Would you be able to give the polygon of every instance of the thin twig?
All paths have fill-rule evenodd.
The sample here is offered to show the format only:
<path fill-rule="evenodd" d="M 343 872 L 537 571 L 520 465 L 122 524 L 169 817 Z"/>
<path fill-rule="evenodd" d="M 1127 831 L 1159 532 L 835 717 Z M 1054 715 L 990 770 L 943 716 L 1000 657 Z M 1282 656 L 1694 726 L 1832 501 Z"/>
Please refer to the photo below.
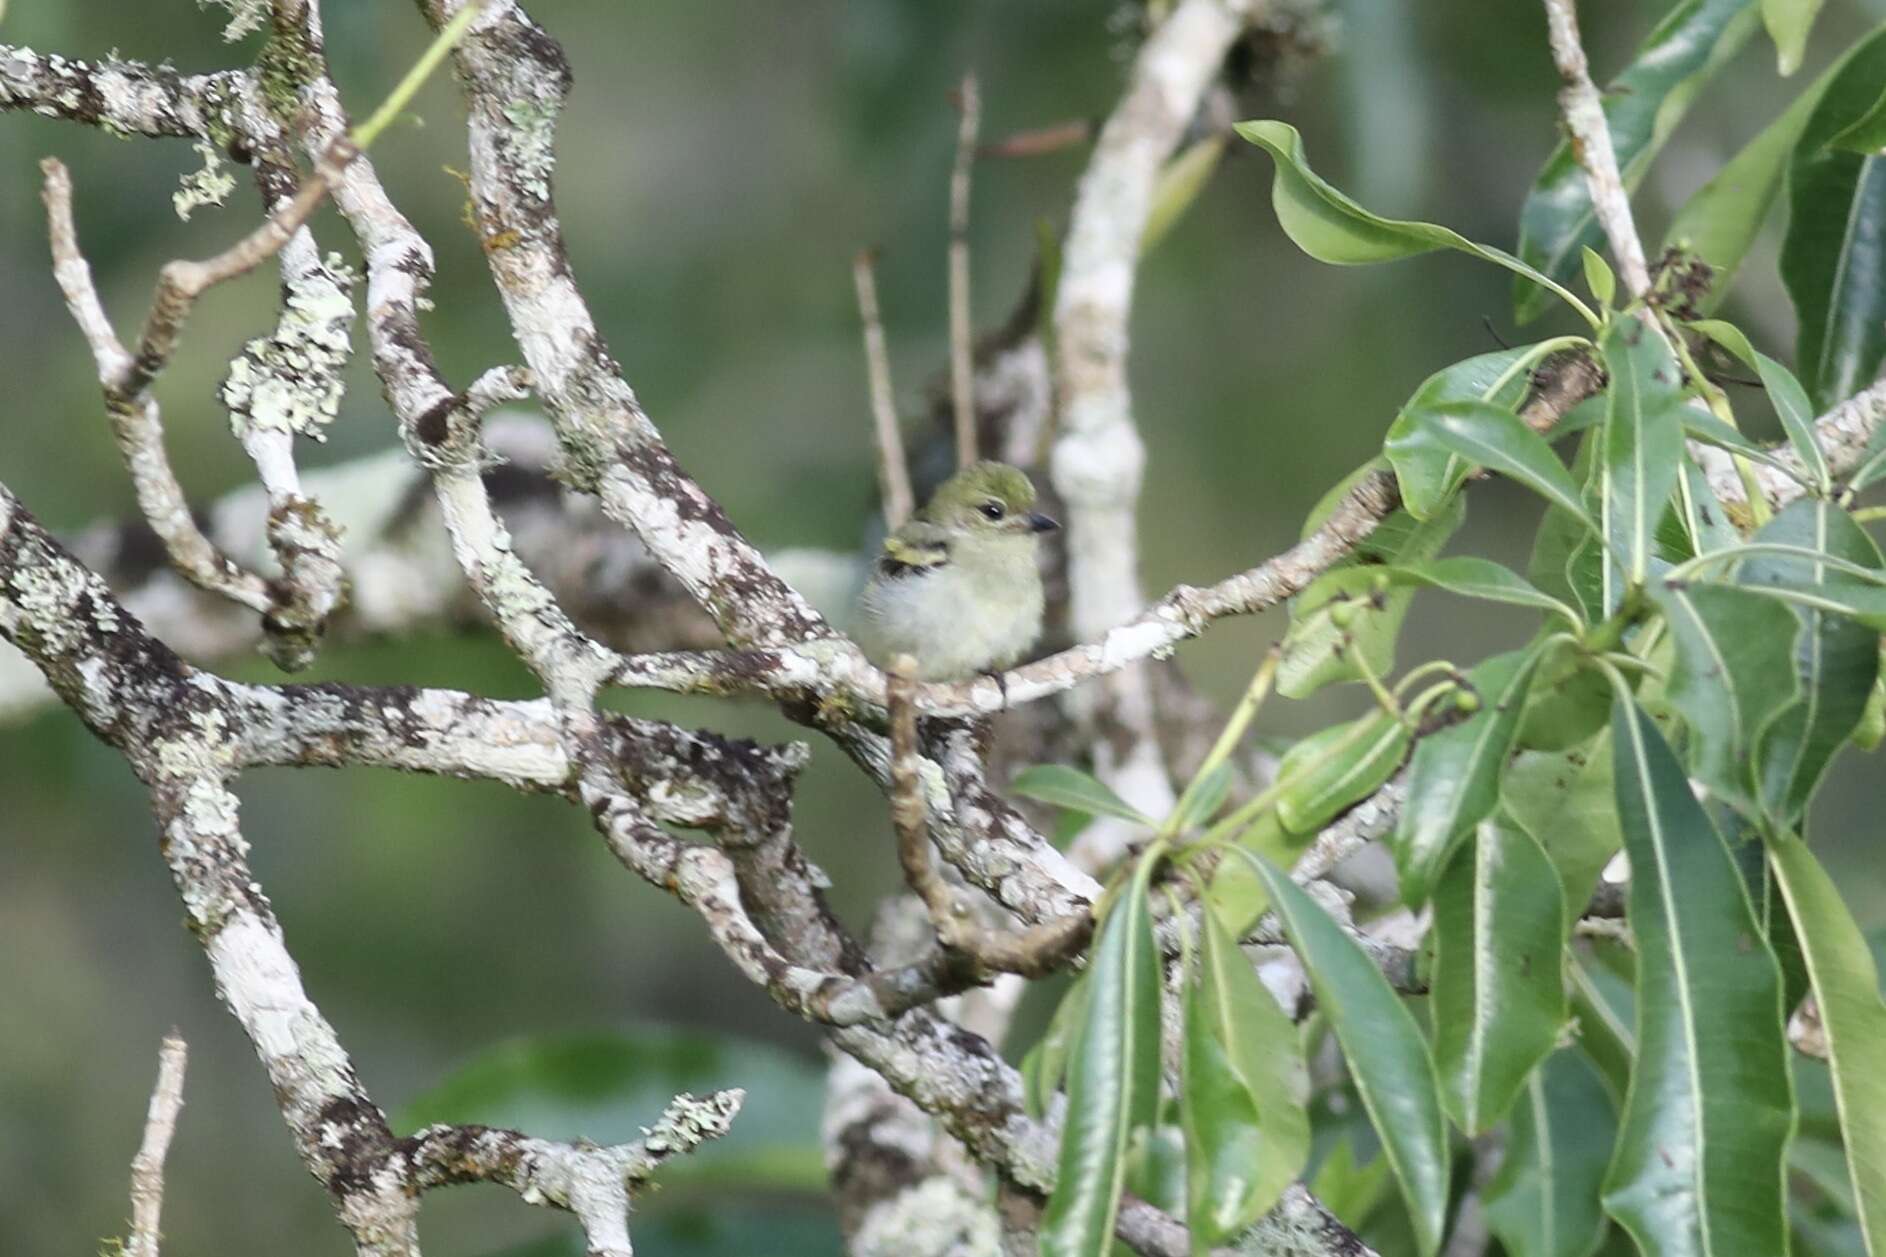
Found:
<path fill-rule="evenodd" d="M 160 1225 L 164 1191 L 164 1164 L 183 1101 L 183 1087 L 187 1058 L 187 1045 L 174 1028 L 161 1042 L 157 1078 L 151 1095 L 142 1141 L 132 1162 L 130 1195 L 132 1211 L 131 1231 L 124 1247 L 125 1257 L 159 1257 L 161 1236 Z"/>
<path fill-rule="evenodd" d="M 1575 0 L 1544 0 L 1552 55 L 1563 84 L 1558 98 L 1574 155 L 1586 172 L 1594 212 L 1608 239 L 1627 291 L 1633 299 L 1643 297 L 1651 284 L 1644 250 L 1636 229 L 1598 91 L 1592 80 L 1578 30 Z"/>
<path fill-rule="evenodd" d="M 129 397 L 142 393 L 168 362 L 196 300 L 210 288 L 242 276 L 274 256 L 318 207 L 337 177 L 361 152 L 350 138 L 340 137 L 331 144 L 293 197 L 248 235 L 218 255 L 199 261 L 178 258 L 162 268 L 133 363 L 113 385 Z"/>
<path fill-rule="evenodd" d="M 968 904 L 959 900 L 932 863 L 928 827 L 920 777 L 915 708 L 915 660 L 908 656 L 898 656 L 887 674 L 892 750 L 890 769 L 889 804 L 898 838 L 899 856 L 908 885 L 921 898 L 944 947 L 966 954 L 984 971 L 1014 973 L 1033 978 L 1052 972 L 1083 947 L 1091 936 L 1094 922 L 1090 912 L 1078 911 L 1031 927 L 1018 934 L 994 933 L 977 925 Z"/>
<path fill-rule="evenodd" d="M 853 259 L 853 276 L 862 324 L 874 426 L 877 465 L 885 524 L 894 531 L 911 515 L 915 504 L 894 401 L 891 375 L 874 274 L 875 252 L 868 249 L 859 251 Z"/>
<path fill-rule="evenodd" d="M 968 229 L 969 223 L 971 178 L 980 124 L 981 107 L 977 79 L 973 72 L 965 75 L 956 98 L 960 114 L 956 156 L 950 183 L 950 236 L 948 256 L 951 381 L 958 466 L 966 466 L 978 459 L 977 420 L 974 394 Z"/>
<path fill-rule="evenodd" d="M 979 147 L 978 156 L 985 157 L 1015 159 L 1049 155 L 1086 142 L 1092 138 L 1095 128 L 1091 120 L 1075 119 L 1066 122 L 1017 131 Z"/>

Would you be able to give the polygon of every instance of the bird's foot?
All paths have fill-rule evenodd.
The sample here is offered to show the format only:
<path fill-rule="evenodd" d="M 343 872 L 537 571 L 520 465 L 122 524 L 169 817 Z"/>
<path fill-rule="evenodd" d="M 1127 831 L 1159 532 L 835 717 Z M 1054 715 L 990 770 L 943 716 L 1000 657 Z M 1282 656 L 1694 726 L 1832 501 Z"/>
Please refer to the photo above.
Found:
<path fill-rule="evenodd" d="M 998 670 L 986 670 L 981 674 L 987 678 L 994 680 L 998 687 L 1001 698 L 1000 710 L 1006 711 L 1008 707 L 1008 695 L 1005 672 Z"/>

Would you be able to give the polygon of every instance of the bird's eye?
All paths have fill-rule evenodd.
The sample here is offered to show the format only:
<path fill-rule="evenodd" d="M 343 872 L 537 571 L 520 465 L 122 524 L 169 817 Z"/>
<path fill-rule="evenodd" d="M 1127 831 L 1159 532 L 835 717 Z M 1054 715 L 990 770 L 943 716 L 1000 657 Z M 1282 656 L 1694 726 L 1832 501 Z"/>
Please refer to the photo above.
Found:
<path fill-rule="evenodd" d="M 1000 521 L 1004 515 L 1003 505 L 997 501 L 991 500 L 980 505 L 979 510 L 984 517 L 992 521 Z"/>

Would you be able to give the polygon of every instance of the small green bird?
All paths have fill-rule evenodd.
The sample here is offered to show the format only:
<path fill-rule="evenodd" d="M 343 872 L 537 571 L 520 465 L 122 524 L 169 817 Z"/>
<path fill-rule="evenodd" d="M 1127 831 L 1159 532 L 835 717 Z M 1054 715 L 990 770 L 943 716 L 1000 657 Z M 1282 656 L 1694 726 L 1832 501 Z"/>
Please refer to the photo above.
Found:
<path fill-rule="evenodd" d="M 885 667 L 900 653 L 915 657 L 921 681 L 956 681 L 1005 668 L 1017 661 L 1039 636 L 1043 613 L 1043 588 L 1037 561 L 1039 535 L 1060 527 L 1054 519 L 1033 511 L 1037 492 L 1025 473 L 1007 464 L 983 460 L 964 468 L 939 487 L 925 506 L 888 537 L 857 604 L 857 640 L 870 660 Z"/>

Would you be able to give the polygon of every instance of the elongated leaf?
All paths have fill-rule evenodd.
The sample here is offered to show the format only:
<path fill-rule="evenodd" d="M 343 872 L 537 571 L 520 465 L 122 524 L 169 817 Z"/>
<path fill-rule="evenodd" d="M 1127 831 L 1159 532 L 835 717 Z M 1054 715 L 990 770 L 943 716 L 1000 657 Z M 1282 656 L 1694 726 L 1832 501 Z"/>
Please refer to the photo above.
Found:
<path fill-rule="evenodd" d="M 1798 139 L 1789 166 L 1790 217 L 1781 255 L 1782 274 L 1799 321 L 1795 360 L 1817 410 L 1827 410 L 1873 378 L 1886 351 L 1886 159 L 1830 146 L 1830 140 L 1869 114 L 1886 79 L 1886 42 L 1868 41 L 1828 84 Z"/>
<path fill-rule="evenodd" d="M 1412 905 L 1426 901 L 1458 842 L 1495 808 L 1500 780 L 1512 748 L 1529 684 L 1543 651 L 1537 647 L 1490 657 L 1467 674 L 1481 705 L 1469 718 L 1420 740 L 1409 768 L 1407 794 L 1393 846 L 1404 901 Z"/>
<path fill-rule="evenodd" d="M 1774 583 L 1742 587 L 1748 591 L 1791 606 L 1851 620 L 1876 632 L 1886 632 L 1886 589 L 1876 585 L 1844 584 Z"/>
<path fill-rule="evenodd" d="M 1615 305 L 1616 281 L 1615 274 L 1599 253 L 1587 247 L 1581 249 L 1581 260 L 1587 286 L 1602 307 L 1610 308 Z"/>
<path fill-rule="evenodd" d="M 1567 1015 L 1562 974 L 1563 944 L 1567 929 L 1564 898 L 1555 867 L 1537 840 L 1503 817 L 1480 822 L 1471 840 L 1463 844 L 1436 886 L 1434 898 L 1435 957 L 1432 983 L 1436 1060 L 1449 1116 L 1468 1134 L 1481 1134 L 1504 1116 L 1537 1064 L 1553 1051 Z"/>
<path fill-rule="evenodd" d="M 1352 722 L 1322 730 L 1294 744 L 1280 762 L 1277 778 L 1278 788 L 1275 810 L 1286 832 L 1301 835 L 1315 833 L 1347 807 L 1377 790 L 1396 770 L 1405 756 L 1411 735 L 1403 725 L 1378 708 Z"/>
<path fill-rule="evenodd" d="M 1542 274 L 1532 266 L 1499 249 L 1473 242 L 1448 228 L 1421 222 L 1387 219 L 1371 213 L 1311 171 L 1297 130 L 1287 124 L 1269 120 L 1238 123 L 1235 129 L 1243 138 L 1266 149 L 1277 162 L 1272 201 L 1281 227 L 1296 245 L 1317 260 L 1339 265 L 1358 265 L 1397 260 L 1444 248 L 1454 249 L 1504 266 L 1533 285 L 1545 285 L 1595 326 L 1596 316 L 1555 277 Z"/>
<path fill-rule="evenodd" d="M 1609 381 L 1600 506 L 1614 557 L 1606 565 L 1605 612 L 1614 612 L 1622 601 L 1623 586 L 1641 586 L 1647 579 L 1657 523 L 1677 483 L 1682 454 L 1680 374 L 1667 345 L 1640 320 L 1615 320 L 1600 343 Z"/>
<path fill-rule="evenodd" d="M 1399 510 L 1384 520 L 1345 563 L 1324 574 L 1292 603 L 1292 620 L 1277 673 L 1277 691 L 1288 698 L 1303 698 L 1328 684 L 1361 679 L 1364 667 L 1379 678 L 1394 670 L 1396 640 L 1413 596 L 1413 589 L 1391 587 L 1386 577 L 1375 576 L 1381 564 L 1419 562 L 1436 556 L 1459 527 L 1466 511 L 1464 498 L 1455 498 L 1422 522 Z"/>
<path fill-rule="evenodd" d="M 1685 460 L 1679 501 L 1677 505 L 1690 554 L 1695 555 L 1711 553 L 1741 544 L 1742 539 L 1726 509 L 1710 487 L 1706 477 L 1693 461 Z"/>
<path fill-rule="evenodd" d="M 1227 144 L 1227 138 L 1220 132 L 1197 141 L 1169 162 L 1161 172 L 1154 190 L 1153 199 L 1141 237 L 1140 250 L 1142 255 L 1151 251 L 1184 215 L 1209 183 Z"/>
<path fill-rule="evenodd" d="M 1574 1050 L 1554 1052 L 1528 1080 L 1514 1113 L 1502 1165 L 1483 1197 L 1489 1227 L 1511 1257 L 1587 1257 L 1598 1245 L 1607 1225 L 1598 1194 L 1617 1129 L 1613 1102 L 1599 1078 Z"/>
<path fill-rule="evenodd" d="M 1756 371 L 1794 449 L 1821 492 L 1825 493 L 1831 482 L 1830 473 L 1819 445 L 1814 438 L 1815 415 L 1805 391 L 1791 371 L 1773 359 L 1756 351 L 1741 330 L 1731 324 L 1717 320 L 1703 320 L 1690 325 L 1696 330 L 1702 332 Z"/>
<path fill-rule="evenodd" d="M 1438 1250 L 1446 1216 L 1451 1152 L 1432 1057 L 1415 1021 L 1367 954 L 1291 879 L 1266 862 L 1261 862 L 1261 873 L 1294 947 L 1303 959 L 1322 1013 L 1329 1018 L 1408 1208 L 1420 1253 L 1430 1257 Z"/>
<path fill-rule="evenodd" d="M 1067 765 L 1044 764 L 1030 766 L 1017 773 L 1009 786 L 1013 792 L 1074 812 L 1092 816 L 1112 816 L 1153 828 L 1155 822 L 1128 804 L 1096 777 Z"/>
<path fill-rule="evenodd" d="M 1158 958 L 1148 912 L 1146 870 L 1140 870 L 1103 923 L 1086 981 L 1090 988 L 1085 1020 L 1076 1036 L 1067 1069 L 1067 1104 L 1055 1188 L 1048 1200 L 1040 1234 L 1043 1257 L 1087 1257 L 1107 1250 L 1127 1172 L 1129 1141 L 1134 1130 L 1152 1125 L 1157 1110 L 1159 1079 L 1159 1013 Z"/>
<path fill-rule="evenodd" d="M 1757 735 L 1779 711 L 1793 701 L 1799 689 L 1792 663 L 1800 621 L 1787 607 L 1749 591 L 1728 586 L 1692 584 L 1675 588 L 1657 581 L 1650 592 L 1676 642 L 1675 664 L 1665 691 L 1688 725 L 1689 762 L 1695 774 L 1720 794 L 1745 804 L 1756 797 L 1755 748 Z"/>
<path fill-rule="evenodd" d="M 1831 138 L 1829 144 L 1833 147 L 1863 154 L 1876 152 L 1886 147 L 1886 90 L 1883 90 L 1870 109 Z"/>
<path fill-rule="evenodd" d="M 1599 589 L 1602 581 L 1594 562 L 1602 556 L 1589 548 L 1594 536 L 1586 521 L 1590 518 L 1589 508 L 1579 515 L 1556 506 L 1548 506 L 1536 533 L 1526 572 L 1529 580 L 1543 591 L 1581 609 L 1588 617 L 1595 612 L 1601 614 Z M 1581 436 L 1570 474 L 1575 484 L 1587 486 L 1583 495 L 1588 502 L 1596 502 L 1592 487 L 1597 480 L 1602 431 L 1595 429 Z M 1597 406 L 1600 417 L 1609 401 L 1601 395 L 1584 402 L 1580 408 Z M 1588 551 L 1594 561 L 1589 582 L 1580 568 Z M 1586 589 L 1593 591 L 1587 600 Z"/>
<path fill-rule="evenodd" d="M 1879 667 L 1878 631 L 1841 615 L 1796 608 L 1804 627 L 1794 658 L 1801 691 L 1796 701 L 1775 716 L 1758 735 L 1757 752 L 1764 808 L 1786 826 L 1804 808 L 1835 753 L 1858 726 Z M 1882 567 L 1879 552 L 1865 532 L 1843 511 L 1827 502 L 1803 500 L 1791 504 L 1758 532 L 1753 541 L 1798 546 L 1870 568 Z M 1820 586 L 1822 594 L 1862 587 L 1860 580 L 1827 564 L 1788 556 L 1755 556 L 1743 564 L 1738 577 L 1747 586 Z"/>
<path fill-rule="evenodd" d="M 1605 1204 L 1648 1256 L 1772 1257 L 1787 1252 L 1783 1160 L 1793 1121 L 1793 1103 L 1781 1026 L 1780 973 L 1756 921 L 1736 862 L 1693 794 L 1680 764 L 1651 719 L 1635 703 L 1620 697 L 1613 721 L 1617 801 L 1632 871 L 1629 916 L 1637 948 L 1637 1056 L 1616 1153 L 1606 1179 Z"/>
<path fill-rule="evenodd" d="M 1881 36 L 1876 34 L 1847 54 L 1803 90 L 1783 113 L 1754 137 L 1677 211 L 1664 238 L 1664 248 L 1686 249 L 1701 257 L 1713 270 L 1712 284 L 1698 303 L 1704 313 L 1716 308 L 1732 287 L 1734 277 L 1766 219 L 1798 139 L 1827 85 L 1852 56 Z"/>
<path fill-rule="evenodd" d="M 1439 444 L 1475 465 L 1484 466 L 1519 481 L 1597 531 L 1583 503 L 1576 484 L 1544 439 L 1525 425 L 1516 415 L 1483 403 L 1460 401 L 1438 404 L 1415 415 L 1415 422 L 1431 434 Z"/>
<path fill-rule="evenodd" d="M 1621 847 L 1622 835 L 1616 812 L 1612 753 L 1607 732 L 1585 745 L 1558 752 L 1523 752 L 1515 757 L 1501 780 L 1501 805 L 1513 820 L 1540 843 L 1558 870 L 1568 906 L 1579 913 L 1589 901 L 1604 867 Z"/>
<path fill-rule="evenodd" d="M 1574 950 L 1567 959 L 1568 997 L 1575 1020 L 1578 1044 L 1605 1082 L 1608 1090 L 1620 1106 L 1627 1095 L 1636 1052 L 1632 993 L 1620 983 L 1608 989 L 1602 974 L 1587 967 Z"/>
<path fill-rule="evenodd" d="M 1030 1114 L 1039 1117 L 1047 1112 L 1053 1097 L 1061 1086 L 1074 1039 L 1086 1017 L 1088 990 L 1086 974 L 1076 978 L 1061 999 L 1043 1036 L 1024 1057 L 1020 1069 L 1023 1078 L 1024 1102 Z"/>
<path fill-rule="evenodd" d="M 1649 35 L 1631 64 L 1604 90 L 1604 112 L 1625 186 L 1634 189 L 1704 81 L 1739 48 L 1752 30 L 1753 10 L 1749 0 L 1680 0 Z M 1584 174 L 1567 143 L 1560 142 L 1548 159 L 1522 207 L 1518 252 L 1522 260 L 1561 281 L 1576 271 L 1581 248 L 1602 244 Z M 1537 316 L 1546 307 L 1544 292 L 1523 280 L 1515 285 L 1515 315 L 1522 324 Z"/>
<path fill-rule="evenodd" d="M 1821 6 L 1821 0 L 1761 0 L 1761 11 L 1764 24 L 1776 47 L 1778 70 L 1783 76 L 1791 75 L 1799 68 L 1809 32 Z"/>
<path fill-rule="evenodd" d="M 1183 1087 L 1180 1098 L 1187 1153 L 1188 1220 L 1196 1253 L 1236 1234 L 1276 1204 L 1284 1189 L 1302 1172 L 1309 1153 L 1310 1126 L 1304 1106 L 1309 1083 L 1297 1031 L 1224 926 L 1209 911 L 1203 915 L 1198 981 L 1186 991 Z"/>
<path fill-rule="evenodd" d="M 1511 411 L 1523 401 L 1531 377 L 1521 368 L 1533 347 L 1523 347 L 1484 354 L 1456 363 L 1428 377 L 1403 406 L 1389 428 L 1383 449 L 1397 476 L 1405 509 L 1417 519 L 1428 519 L 1459 486 L 1471 470 L 1471 465 L 1433 437 L 1414 417 L 1435 405 L 1456 401 L 1479 401 Z"/>
<path fill-rule="evenodd" d="M 1412 582 L 1468 597 L 1539 609 L 1558 615 L 1574 628 L 1582 625 L 1583 619 L 1574 608 L 1542 591 L 1503 565 L 1475 556 L 1453 556 L 1419 564 L 1408 564 L 1388 570 L 1389 579 L 1398 582 Z"/>
<path fill-rule="evenodd" d="M 1792 917 L 1820 1009 L 1856 1208 L 1870 1254 L 1886 1254 L 1886 1068 L 1882 1067 L 1881 1052 L 1886 1043 L 1886 1003 L 1882 1003 L 1878 973 L 1870 949 L 1828 874 L 1801 840 L 1786 835 L 1770 846 L 1770 857 Z"/>

